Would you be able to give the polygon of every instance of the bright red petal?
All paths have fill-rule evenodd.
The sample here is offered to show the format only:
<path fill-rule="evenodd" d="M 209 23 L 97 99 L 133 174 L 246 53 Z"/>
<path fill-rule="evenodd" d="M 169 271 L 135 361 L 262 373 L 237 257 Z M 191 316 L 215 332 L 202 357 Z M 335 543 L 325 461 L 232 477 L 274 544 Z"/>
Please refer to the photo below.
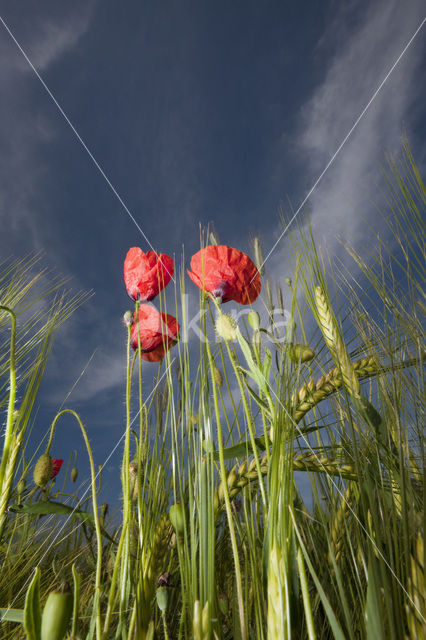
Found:
<path fill-rule="evenodd" d="M 52 457 L 52 471 L 51 478 L 54 478 L 59 472 L 61 468 L 64 461 L 63 459 L 53 459 Z"/>
<path fill-rule="evenodd" d="M 203 288 L 217 297 L 221 297 L 223 303 L 232 300 L 244 305 L 254 302 L 257 298 L 261 289 L 261 282 L 259 273 L 255 265 L 247 255 L 240 251 L 226 245 L 210 245 L 196 253 L 191 260 L 191 266 L 192 272 L 188 271 L 189 276 L 199 288 Z"/>
<path fill-rule="evenodd" d="M 156 297 L 158 294 L 170 281 L 174 272 L 173 263 L 173 259 L 165 254 L 159 254 L 149 250 L 146 255 L 139 247 L 132 247 L 127 254 L 124 263 L 124 279 L 127 292 L 130 298 L 134 300 L 149 301 Z"/>

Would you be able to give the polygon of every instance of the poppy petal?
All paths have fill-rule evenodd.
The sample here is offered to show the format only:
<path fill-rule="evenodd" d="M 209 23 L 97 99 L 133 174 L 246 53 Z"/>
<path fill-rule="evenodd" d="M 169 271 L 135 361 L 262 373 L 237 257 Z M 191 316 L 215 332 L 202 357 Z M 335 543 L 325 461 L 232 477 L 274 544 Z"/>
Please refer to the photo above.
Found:
<path fill-rule="evenodd" d="M 209 292 L 216 297 L 220 297 L 224 303 L 233 300 L 244 305 L 254 302 L 260 293 L 261 287 L 260 275 L 255 265 L 247 255 L 237 249 L 224 245 L 209 245 L 192 256 L 191 261 L 192 272 L 188 270 L 188 275 L 199 288 Z"/>
<path fill-rule="evenodd" d="M 133 247 L 129 249 L 124 262 L 124 279 L 127 292 L 129 296 L 132 300 L 149 301 L 156 297 L 161 290 L 170 282 L 174 272 L 173 263 L 173 259 L 169 256 L 165 254 L 159 254 L 153 251 L 149 251 L 145 254 L 139 247 Z"/>

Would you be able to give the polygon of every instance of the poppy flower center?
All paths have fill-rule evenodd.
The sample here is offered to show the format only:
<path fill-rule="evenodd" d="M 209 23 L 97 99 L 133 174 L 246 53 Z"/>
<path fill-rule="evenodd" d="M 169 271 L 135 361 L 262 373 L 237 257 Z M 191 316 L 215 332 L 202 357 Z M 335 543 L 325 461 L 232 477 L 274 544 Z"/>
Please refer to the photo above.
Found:
<path fill-rule="evenodd" d="M 224 298 L 229 288 L 229 284 L 225 280 L 221 280 L 211 292 L 214 297 L 219 298 Z"/>

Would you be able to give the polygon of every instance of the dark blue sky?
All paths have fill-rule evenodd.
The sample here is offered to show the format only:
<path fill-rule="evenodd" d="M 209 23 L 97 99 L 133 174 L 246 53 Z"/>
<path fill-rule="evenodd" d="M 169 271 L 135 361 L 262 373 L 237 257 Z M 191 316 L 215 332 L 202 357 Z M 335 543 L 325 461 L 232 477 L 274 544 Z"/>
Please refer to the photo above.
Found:
<path fill-rule="evenodd" d="M 275 1 L 241 2 L 135 2 L 89 1 L 68 3 L 4 0 L 0 2 L 0 14 L 155 249 L 180 256 L 183 243 L 188 257 L 199 247 L 199 225 L 214 221 L 222 242 L 250 252 L 250 237 L 261 236 L 266 255 L 282 231 L 278 213 L 282 202 L 288 216 L 291 205 L 297 209 L 423 20 L 423 2 L 325 2 L 287 3 Z M 102 463 L 123 430 L 125 334 L 119 320 L 129 304 L 122 281 L 122 263 L 128 248 L 147 244 L 4 27 L 0 23 L 0 178 L 1 258 L 43 249 L 45 265 L 73 278 L 72 289 L 94 290 L 94 296 L 60 332 L 50 363 L 34 433 L 40 436 L 93 351 L 97 350 L 91 365 L 67 404 L 80 411 L 89 431 L 98 464 Z M 380 224 L 368 202 L 385 149 L 398 152 L 402 130 L 406 129 L 420 165 L 424 164 L 424 27 L 413 41 L 307 202 L 315 230 L 333 254 L 342 251 L 336 240 L 343 234 L 364 245 L 368 240 L 361 223 L 361 214 Z M 268 272 L 274 281 L 287 275 L 284 237 L 267 262 Z M 65 420 L 53 455 L 63 458 L 76 442 L 76 426 Z M 118 475 L 119 455 L 111 460 L 110 475 Z"/>

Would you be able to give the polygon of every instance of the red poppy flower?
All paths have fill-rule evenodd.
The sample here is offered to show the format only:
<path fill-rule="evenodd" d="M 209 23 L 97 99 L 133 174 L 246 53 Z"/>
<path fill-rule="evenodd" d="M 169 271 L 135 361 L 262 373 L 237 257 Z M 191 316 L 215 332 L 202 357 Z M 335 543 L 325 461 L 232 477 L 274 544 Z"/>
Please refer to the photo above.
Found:
<path fill-rule="evenodd" d="M 199 288 L 209 292 L 214 296 L 220 298 L 225 302 L 232 300 L 244 305 L 250 304 L 256 300 L 261 290 L 261 284 L 260 275 L 255 265 L 249 257 L 241 251 L 225 245 L 210 245 L 193 255 L 191 259 L 191 271 L 187 270 L 190 277 Z"/>
<path fill-rule="evenodd" d="M 51 479 L 55 477 L 56 477 L 60 470 L 64 461 L 63 459 L 56 459 L 52 458 L 52 468 Z"/>
<path fill-rule="evenodd" d="M 153 251 L 149 251 L 145 254 L 139 247 L 132 247 L 127 254 L 124 263 L 124 280 L 128 295 L 132 300 L 150 301 L 157 296 L 160 291 L 169 283 L 174 271 L 172 258 L 165 254 L 159 254 Z"/>
<path fill-rule="evenodd" d="M 134 313 L 134 322 L 131 327 L 131 344 L 133 349 L 137 351 L 138 345 L 138 326 L 140 334 L 141 355 L 144 360 L 151 361 L 160 361 L 164 356 L 166 351 L 176 342 L 180 328 L 175 317 L 165 313 L 160 313 L 151 305 L 142 304 L 139 308 L 139 319 L 138 323 Z"/>
<path fill-rule="evenodd" d="M 147 353 L 141 353 L 141 358 L 146 361 L 151 362 L 160 362 L 165 356 L 166 351 L 163 345 L 163 344 L 161 344 L 153 350 Z"/>

